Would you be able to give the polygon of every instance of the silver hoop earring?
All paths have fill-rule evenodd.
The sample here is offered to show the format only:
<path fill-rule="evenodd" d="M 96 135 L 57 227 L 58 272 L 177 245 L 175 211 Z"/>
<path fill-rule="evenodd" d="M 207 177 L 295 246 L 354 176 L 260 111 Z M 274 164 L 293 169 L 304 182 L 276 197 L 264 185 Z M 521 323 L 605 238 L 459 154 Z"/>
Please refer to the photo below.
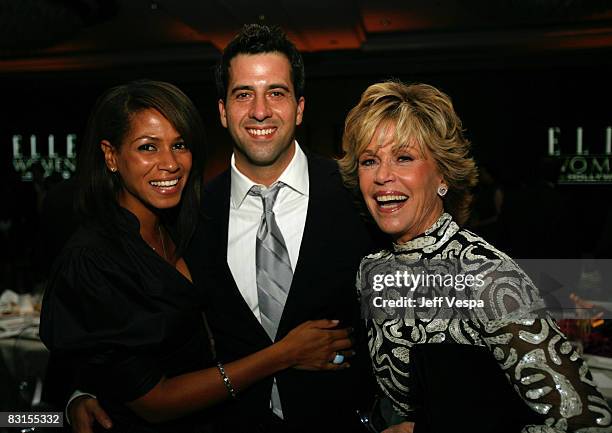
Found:
<path fill-rule="evenodd" d="M 437 194 L 441 197 L 444 197 L 448 191 L 448 187 L 445 185 L 440 185 L 437 190 Z"/>

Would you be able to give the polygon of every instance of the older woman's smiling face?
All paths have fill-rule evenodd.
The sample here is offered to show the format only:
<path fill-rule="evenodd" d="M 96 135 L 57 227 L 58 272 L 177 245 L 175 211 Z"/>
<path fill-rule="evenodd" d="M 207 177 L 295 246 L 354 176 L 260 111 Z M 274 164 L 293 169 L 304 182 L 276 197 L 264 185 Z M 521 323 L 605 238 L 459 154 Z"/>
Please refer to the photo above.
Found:
<path fill-rule="evenodd" d="M 371 141 L 359 157 L 359 186 L 369 211 L 382 231 L 392 236 L 396 242 L 406 242 L 422 233 L 434 223 L 443 211 L 443 203 L 437 192 L 438 187 L 444 182 L 431 155 L 422 153 L 418 145 L 408 145 L 398 149 L 395 140 L 395 125 L 389 123 L 378 126 Z"/>

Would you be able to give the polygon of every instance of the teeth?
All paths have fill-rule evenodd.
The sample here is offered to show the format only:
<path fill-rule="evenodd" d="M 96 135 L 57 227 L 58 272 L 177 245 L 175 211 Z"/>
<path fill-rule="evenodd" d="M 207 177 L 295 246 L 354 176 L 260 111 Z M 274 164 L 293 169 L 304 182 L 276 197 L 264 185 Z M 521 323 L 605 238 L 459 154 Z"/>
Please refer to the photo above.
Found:
<path fill-rule="evenodd" d="M 382 195 L 384 196 L 379 196 L 375 198 L 379 202 L 398 201 L 408 200 L 407 199 L 408 197 L 404 195 Z"/>
<path fill-rule="evenodd" d="M 260 136 L 267 135 L 271 134 L 274 130 L 274 128 L 270 128 L 268 129 L 248 129 L 246 130 L 250 133 L 248 134 Z"/>
<path fill-rule="evenodd" d="M 159 181 L 150 181 L 150 184 L 157 187 L 170 187 L 174 186 L 178 183 L 179 179 L 173 179 L 175 180 Z"/>

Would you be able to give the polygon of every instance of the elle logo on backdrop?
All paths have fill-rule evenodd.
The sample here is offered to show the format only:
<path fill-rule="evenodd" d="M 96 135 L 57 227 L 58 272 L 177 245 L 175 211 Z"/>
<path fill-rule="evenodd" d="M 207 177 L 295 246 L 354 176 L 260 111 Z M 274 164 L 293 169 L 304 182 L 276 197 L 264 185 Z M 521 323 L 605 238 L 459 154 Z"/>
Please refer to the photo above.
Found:
<path fill-rule="evenodd" d="M 55 173 L 59 174 L 64 179 L 70 178 L 76 169 L 76 134 L 67 134 L 64 139 L 56 139 L 55 134 L 49 134 L 46 138 L 41 140 L 38 136 L 33 134 L 28 137 L 24 137 L 19 134 L 13 134 L 12 139 L 13 163 L 14 167 L 24 181 L 30 181 L 33 177 L 32 166 L 39 163 L 44 172 L 43 176 L 47 177 Z"/>
<path fill-rule="evenodd" d="M 602 130 L 593 130 L 586 141 L 583 127 L 577 127 L 574 131 L 568 132 L 565 128 L 562 133 L 561 127 L 548 127 L 548 156 L 560 159 L 560 171 L 558 179 L 558 184 L 612 184 L 612 176 L 610 161 L 612 154 L 612 127 L 609 126 Z M 576 140 L 567 140 L 572 138 Z"/>

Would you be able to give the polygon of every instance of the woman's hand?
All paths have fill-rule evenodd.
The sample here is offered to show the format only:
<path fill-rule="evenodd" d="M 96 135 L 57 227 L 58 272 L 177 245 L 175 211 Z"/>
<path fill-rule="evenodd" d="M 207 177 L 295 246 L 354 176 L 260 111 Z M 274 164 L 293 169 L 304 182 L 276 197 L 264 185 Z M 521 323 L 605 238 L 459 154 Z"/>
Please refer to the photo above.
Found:
<path fill-rule="evenodd" d="M 70 421 L 73 433 L 93 433 L 93 427 L 97 424 L 101 425 L 104 429 L 109 429 L 112 427 L 112 423 L 109 417 L 104 410 L 99 404 L 98 400 L 88 395 L 84 395 L 76 398 L 70 402 L 67 411 L 70 416 Z"/>
<path fill-rule="evenodd" d="M 337 364 L 331 363 L 338 352 L 345 356 L 351 356 L 355 353 L 351 350 L 352 342 L 350 338 L 351 328 L 335 329 L 339 322 L 338 320 L 318 320 L 308 321 L 298 326 L 291 331 L 281 340 L 277 344 L 282 345 L 284 350 L 287 355 L 290 366 L 298 369 L 309 370 L 334 370 L 346 368 L 350 366 L 348 362 Z"/>
<path fill-rule="evenodd" d="M 383 431 L 382 433 L 413 433 L 414 427 L 414 422 L 403 422 L 403 423 L 391 426 Z"/>

